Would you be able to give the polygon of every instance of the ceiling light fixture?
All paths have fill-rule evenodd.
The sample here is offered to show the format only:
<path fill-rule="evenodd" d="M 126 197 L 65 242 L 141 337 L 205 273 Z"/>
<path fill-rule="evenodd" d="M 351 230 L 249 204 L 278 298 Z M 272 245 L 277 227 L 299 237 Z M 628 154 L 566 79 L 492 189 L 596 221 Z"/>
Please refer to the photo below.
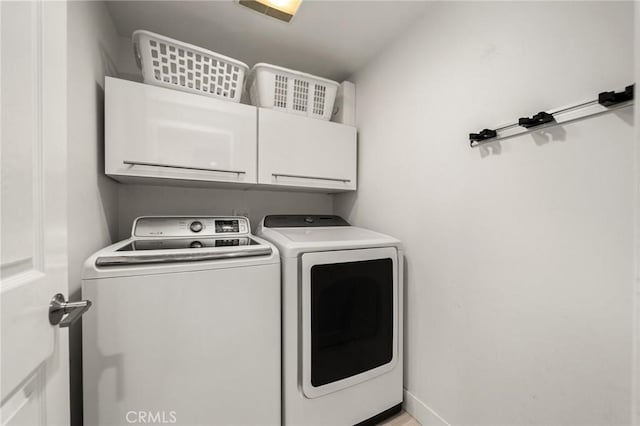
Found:
<path fill-rule="evenodd" d="M 271 17 L 287 22 L 291 20 L 296 13 L 302 1 L 303 0 L 239 0 L 239 4 Z"/>

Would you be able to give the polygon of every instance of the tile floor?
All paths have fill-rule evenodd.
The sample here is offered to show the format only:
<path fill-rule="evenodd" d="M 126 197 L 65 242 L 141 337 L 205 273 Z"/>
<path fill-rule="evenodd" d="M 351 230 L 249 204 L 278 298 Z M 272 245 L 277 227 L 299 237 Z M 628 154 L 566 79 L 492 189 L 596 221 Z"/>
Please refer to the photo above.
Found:
<path fill-rule="evenodd" d="M 402 411 L 396 415 L 386 420 L 382 423 L 378 426 L 421 426 L 419 422 L 405 411 Z"/>

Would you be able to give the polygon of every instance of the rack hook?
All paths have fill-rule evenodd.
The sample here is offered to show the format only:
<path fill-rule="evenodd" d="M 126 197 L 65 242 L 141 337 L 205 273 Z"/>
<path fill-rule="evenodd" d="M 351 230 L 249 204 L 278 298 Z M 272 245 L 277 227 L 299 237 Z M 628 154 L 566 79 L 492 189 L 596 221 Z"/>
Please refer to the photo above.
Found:
<path fill-rule="evenodd" d="M 518 125 L 527 128 L 529 128 L 556 121 L 555 120 L 552 114 L 545 112 L 540 112 L 530 117 L 523 117 L 518 119 Z"/>
<path fill-rule="evenodd" d="M 474 142 L 478 142 L 490 139 L 497 137 L 497 131 L 492 129 L 483 129 L 481 132 L 477 133 L 470 133 L 469 135 L 470 145 L 474 147 Z"/>
<path fill-rule="evenodd" d="M 629 101 L 634 99 L 634 84 L 626 87 L 624 91 L 620 92 L 611 91 L 607 92 L 603 92 L 599 93 L 598 98 L 598 103 L 606 107 L 609 107 L 620 103 Z"/>

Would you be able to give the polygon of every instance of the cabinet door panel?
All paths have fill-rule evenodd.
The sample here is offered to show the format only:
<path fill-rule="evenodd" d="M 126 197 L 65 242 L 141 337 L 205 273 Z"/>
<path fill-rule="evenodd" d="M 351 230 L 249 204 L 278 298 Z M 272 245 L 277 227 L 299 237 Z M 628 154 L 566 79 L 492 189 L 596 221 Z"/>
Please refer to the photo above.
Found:
<path fill-rule="evenodd" d="M 325 188 L 329 190 L 356 190 L 356 128 L 349 126 L 320 120 L 297 116 L 267 109 L 259 109 L 259 183 L 264 184 L 314 188 Z"/>
<path fill-rule="evenodd" d="M 254 107 L 123 80 L 108 78 L 106 83 L 105 108 L 106 158 L 106 173 L 116 177 L 123 175 L 130 176 L 251 183 L 256 183 L 257 127 L 257 113 Z"/>

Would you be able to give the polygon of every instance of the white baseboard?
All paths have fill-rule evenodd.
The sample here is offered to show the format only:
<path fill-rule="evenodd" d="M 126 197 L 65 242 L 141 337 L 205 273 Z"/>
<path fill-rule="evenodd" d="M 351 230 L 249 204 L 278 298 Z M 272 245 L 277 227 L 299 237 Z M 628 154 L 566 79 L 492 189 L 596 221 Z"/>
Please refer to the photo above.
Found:
<path fill-rule="evenodd" d="M 404 397 L 403 408 L 423 426 L 452 426 L 432 409 L 406 389 L 404 391 Z"/>

